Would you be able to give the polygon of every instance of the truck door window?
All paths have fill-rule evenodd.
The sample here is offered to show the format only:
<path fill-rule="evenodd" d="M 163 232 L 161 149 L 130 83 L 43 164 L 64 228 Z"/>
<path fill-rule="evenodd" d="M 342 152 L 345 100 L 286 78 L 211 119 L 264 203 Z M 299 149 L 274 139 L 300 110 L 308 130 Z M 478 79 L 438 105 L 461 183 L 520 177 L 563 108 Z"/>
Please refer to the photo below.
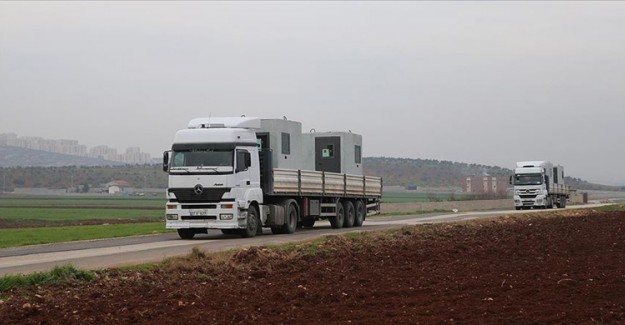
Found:
<path fill-rule="evenodd" d="M 237 160 L 236 165 L 237 163 L 236 171 L 237 173 L 242 171 L 246 171 L 251 165 L 251 155 L 248 151 L 244 150 L 237 150 Z"/>

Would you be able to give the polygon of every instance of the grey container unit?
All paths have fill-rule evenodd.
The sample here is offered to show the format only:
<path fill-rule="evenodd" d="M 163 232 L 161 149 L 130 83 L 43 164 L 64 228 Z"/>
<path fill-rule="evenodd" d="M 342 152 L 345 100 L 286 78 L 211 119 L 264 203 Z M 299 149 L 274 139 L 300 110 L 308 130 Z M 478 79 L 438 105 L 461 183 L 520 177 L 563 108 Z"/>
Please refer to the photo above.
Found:
<path fill-rule="evenodd" d="M 302 127 L 300 122 L 292 121 L 284 119 L 261 119 L 261 129 L 256 131 L 257 136 L 262 150 L 270 149 L 271 162 L 270 166 L 273 168 L 292 169 L 304 169 L 302 151 Z"/>
<path fill-rule="evenodd" d="M 305 169 L 319 171 L 330 172 L 353 175 L 363 175 L 362 160 L 362 136 L 351 132 L 315 132 L 303 134 L 302 139 L 303 155 L 304 159 Z"/>

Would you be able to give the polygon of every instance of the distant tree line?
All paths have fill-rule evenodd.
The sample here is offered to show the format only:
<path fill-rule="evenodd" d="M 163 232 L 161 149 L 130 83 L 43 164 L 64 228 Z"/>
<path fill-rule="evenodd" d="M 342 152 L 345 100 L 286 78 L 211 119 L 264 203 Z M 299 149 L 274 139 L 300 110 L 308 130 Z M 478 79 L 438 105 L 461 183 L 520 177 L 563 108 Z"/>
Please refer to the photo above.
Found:
<path fill-rule="evenodd" d="M 86 192 L 91 188 L 97 188 L 115 180 L 124 180 L 129 182 L 132 187 L 137 188 L 163 188 L 167 187 L 167 174 L 160 169 L 160 165 L 127 165 L 125 166 L 87 167 L 70 166 L 60 167 L 18 167 L 0 168 L 0 189 L 9 192 L 16 188 L 24 188 L 79 189 L 78 192 Z"/>
<path fill-rule="evenodd" d="M 110 166 L 100 167 L 79 167 L 75 166 L 57 167 L 10 167 L 0 168 L 0 190 L 11 191 L 15 188 L 36 188 L 67 189 L 72 188 L 83 191 L 99 187 L 114 180 L 126 180 L 135 188 L 167 188 L 167 174 L 161 171 L 161 165 L 155 164 L 141 165 Z M 473 175 L 486 175 L 507 178 L 512 174 L 512 170 L 496 166 L 492 166 L 426 159 L 417 159 L 378 157 L 365 157 L 363 161 L 364 171 L 366 175 L 382 176 L 385 186 L 448 187 L 464 187 L 465 177 Z M 589 183 L 578 178 L 566 177 L 566 183 L 571 187 L 582 190 L 623 190 L 623 188 Z"/>

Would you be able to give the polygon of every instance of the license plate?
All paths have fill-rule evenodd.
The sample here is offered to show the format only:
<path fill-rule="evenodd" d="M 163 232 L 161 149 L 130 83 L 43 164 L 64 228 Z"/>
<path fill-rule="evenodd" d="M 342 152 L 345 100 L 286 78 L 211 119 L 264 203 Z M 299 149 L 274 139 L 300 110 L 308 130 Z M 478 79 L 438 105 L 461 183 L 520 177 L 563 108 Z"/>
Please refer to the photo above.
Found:
<path fill-rule="evenodd" d="M 208 214 L 208 210 L 206 209 L 199 209 L 195 210 L 190 210 L 190 215 L 193 216 L 207 216 Z"/>

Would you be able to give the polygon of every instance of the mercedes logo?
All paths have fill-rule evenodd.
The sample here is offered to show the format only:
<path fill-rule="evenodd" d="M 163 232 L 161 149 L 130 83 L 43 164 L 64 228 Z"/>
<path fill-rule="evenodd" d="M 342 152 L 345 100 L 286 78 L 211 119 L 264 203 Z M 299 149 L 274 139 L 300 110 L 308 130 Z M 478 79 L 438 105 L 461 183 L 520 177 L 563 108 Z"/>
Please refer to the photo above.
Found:
<path fill-rule="evenodd" d="M 194 188 L 193 190 L 196 195 L 201 195 L 203 192 L 203 186 L 201 184 L 197 184 Z"/>

